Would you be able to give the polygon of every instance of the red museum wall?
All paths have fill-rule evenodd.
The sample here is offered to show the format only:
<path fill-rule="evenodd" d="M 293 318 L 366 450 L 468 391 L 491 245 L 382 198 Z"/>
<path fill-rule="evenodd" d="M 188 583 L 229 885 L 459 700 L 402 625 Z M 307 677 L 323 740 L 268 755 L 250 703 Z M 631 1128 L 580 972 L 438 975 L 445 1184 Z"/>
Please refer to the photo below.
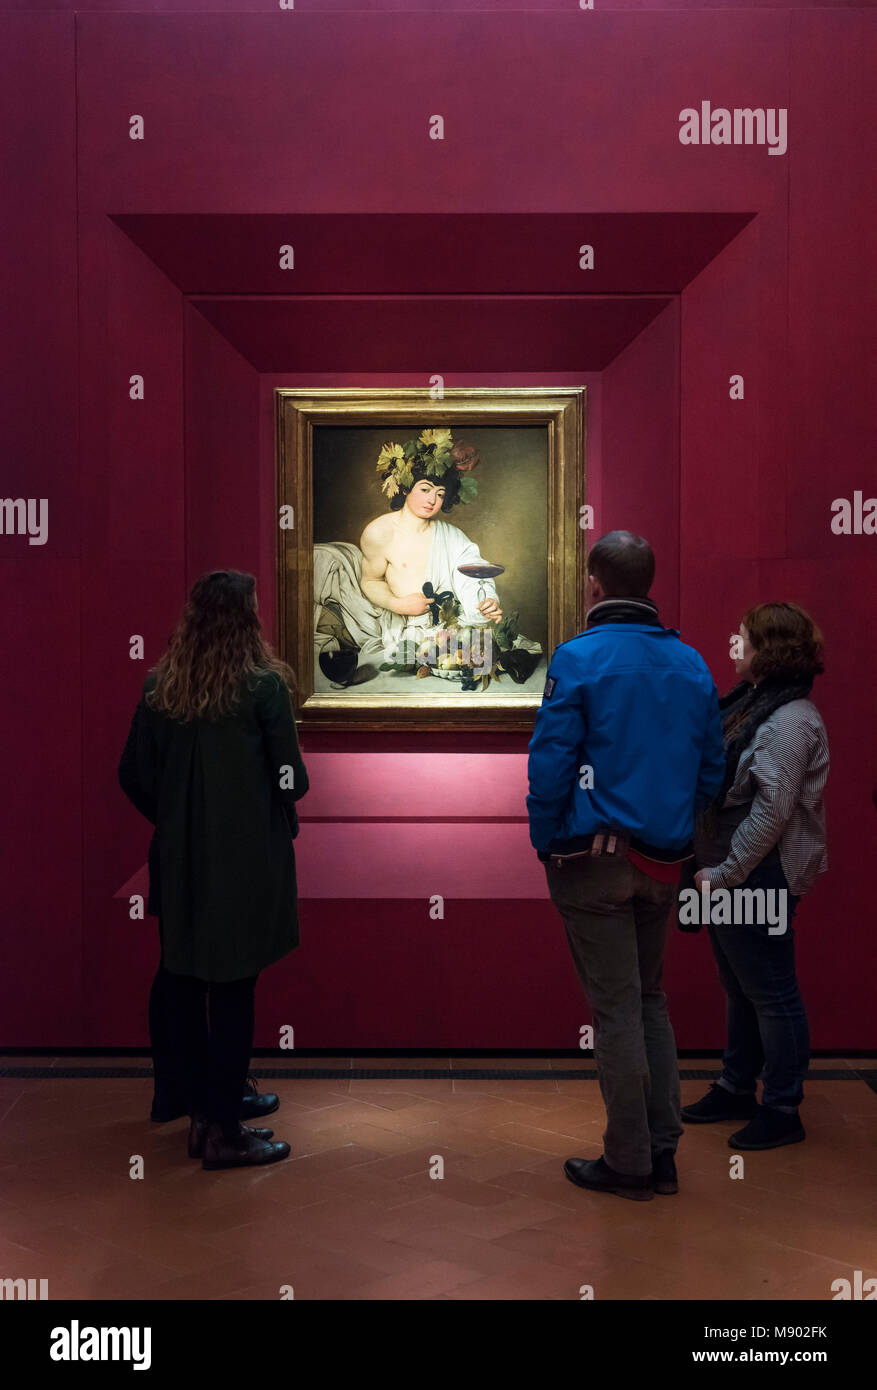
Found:
<path fill-rule="evenodd" d="M 206 567 L 236 565 L 256 572 L 266 624 L 273 622 L 274 516 L 272 393 L 275 386 L 422 385 L 438 370 L 449 384 L 588 386 L 587 494 L 601 531 L 620 524 L 644 531 L 656 546 L 661 610 L 705 656 L 721 689 L 729 684 L 728 639 L 748 603 L 777 596 L 803 602 L 826 627 L 828 670 L 816 689 L 833 753 L 827 797 L 830 869 L 799 909 L 799 963 L 815 1049 L 877 1047 L 874 1015 L 875 645 L 872 637 L 877 538 L 831 534 L 831 499 L 876 490 L 867 429 L 874 388 L 873 226 L 866 74 L 874 67 L 871 16 L 852 6 L 702 9 L 615 4 L 573 14 L 567 4 L 450 6 L 311 5 L 185 3 L 151 12 L 112 0 L 80 7 L 7 2 L 0 11 L 0 124 L 9 143 L 3 229 L 4 323 L 0 410 L 2 495 L 49 498 L 49 543 L 1 535 L 4 774 L 0 1047 L 135 1046 L 146 1043 L 146 996 L 157 953 L 155 921 L 130 922 L 126 894 L 141 879 L 149 830 L 116 787 L 116 765 L 145 668 L 160 652 L 189 582 Z M 588 1016 L 528 838 L 524 812 L 526 735 L 303 735 L 313 788 L 300 810 L 301 948 L 261 978 L 256 1044 L 271 1047 L 289 1022 L 301 1048 L 570 1048 Z M 538 236 L 518 282 L 507 257 L 495 310 L 454 299 L 454 265 L 465 296 L 482 289 L 473 247 L 455 245 L 430 319 L 433 267 L 395 244 L 383 247 L 382 287 L 367 305 L 338 262 L 339 310 L 323 267 L 326 314 L 306 286 L 266 368 L 227 324 L 279 293 L 266 270 L 276 245 L 223 234 L 222 214 L 512 214 L 747 214 L 751 219 L 689 280 L 665 284 L 646 258 L 630 262 L 627 282 L 591 283 L 600 296 L 666 296 L 666 305 L 615 356 L 602 360 L 590 321 L 548 264 L 540 282 Z M 666 981 L 680 1048 L 718 1048 L 723 1042 L 723 1004 L 706 938 L 673 936 Z M 714 104 L 789 108 L 789 152 L 680 146 L 677 112 L 710 96 Z M 188 262 L 181 285 L 111 217 L 214 214 Z M 434 110 L 447 121 L 443 144 L 423 133 Z M 144 114 L 146 140 L 127 139 L 130 114 Z M 130 635 L 144 636 L 147 663 L 128 659 Z M 444 921 L 428 919 L 430 893 L 446 896 Z M 144 374 L 145 400 L 128 399 L 128 377 Z M 744 402 L 728 399 L 731 374 L 744 374 Z"/>

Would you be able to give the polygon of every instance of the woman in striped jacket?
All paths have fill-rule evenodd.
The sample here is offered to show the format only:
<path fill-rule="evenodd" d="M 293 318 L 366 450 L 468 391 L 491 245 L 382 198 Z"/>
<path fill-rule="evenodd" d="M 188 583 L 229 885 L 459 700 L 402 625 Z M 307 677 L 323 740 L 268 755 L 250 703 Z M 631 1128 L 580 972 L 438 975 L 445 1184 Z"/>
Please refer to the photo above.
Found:
<path fill-rule="evenodd" d="M 723 787 L 699 827 L 695 843 L 696 883 L 707 902 L 722 889 L 729 889 L 732 912 L 708 912 L 708 927 L 721 981 L 727 996 L 727 1041 L 721 1078 L 700 1101 L 681 1110 L 686 1123 L 744 1119 L 749 1122 L 729 1138 L 731 1148 L 770 1149 L 806 1138 L 798 1113 L 809 1056 L 809 1028 L 795 973 L 794 932 L 789 922 L 800 899 L 827 865 L 823 795 L 829 764 L 826 730 L 818 711 L 809 698 L 815 676 L 823 671 L 821 634 L 805 611 L 791 603 L 765 603 L 750 609 L 742 619 L 735 668 L 740 681 L 721 702 L 727 767 Z M 755 1100 L 757 1078 L 764 1080 L 761 1105 Z M 762 893 L 736 894 L 737 888 L 767 890 Z"/>

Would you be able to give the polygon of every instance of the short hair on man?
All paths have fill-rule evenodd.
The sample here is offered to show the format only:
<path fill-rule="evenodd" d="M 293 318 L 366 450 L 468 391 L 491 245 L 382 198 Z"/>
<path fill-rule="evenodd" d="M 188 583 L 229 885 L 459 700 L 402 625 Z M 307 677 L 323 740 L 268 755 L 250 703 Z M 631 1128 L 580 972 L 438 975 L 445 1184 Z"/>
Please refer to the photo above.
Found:
<path fill-rule="evenodd" d="M 607 597 L 646 597 L 654 579 L 655 561 L 651 547 L 643 537 L 626 530 L 614 530 L 598 539 L 589 552 L 587 561 L 588 573 L 599 582 Z"/>

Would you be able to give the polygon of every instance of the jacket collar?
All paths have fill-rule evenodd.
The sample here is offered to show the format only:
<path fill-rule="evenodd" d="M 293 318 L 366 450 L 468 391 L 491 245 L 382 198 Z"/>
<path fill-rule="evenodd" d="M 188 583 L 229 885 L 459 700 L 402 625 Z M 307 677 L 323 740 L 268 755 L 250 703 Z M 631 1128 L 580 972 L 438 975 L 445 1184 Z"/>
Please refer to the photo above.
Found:
<path fill-rule="evenodd" d="M 650 598 L 606 598 L 595 605 L 587 612 L 587 628 L 610 623 L 633 623 L 661 627 L 657 606 Z"/>

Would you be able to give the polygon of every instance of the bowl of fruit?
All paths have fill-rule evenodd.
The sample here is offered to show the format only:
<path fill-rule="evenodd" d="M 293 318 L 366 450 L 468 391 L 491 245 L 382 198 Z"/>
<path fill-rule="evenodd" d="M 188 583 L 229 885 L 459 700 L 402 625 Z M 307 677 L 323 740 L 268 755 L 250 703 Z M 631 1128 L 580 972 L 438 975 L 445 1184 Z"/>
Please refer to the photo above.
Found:
<path fill-rule="evenodd" d="M 490 663 L 486 659 L 486 653 L 483 630 L 475 626 L 466 626 L 453 629 L 436 629 L 418 645 L 416 656 L 418 664 L 417 676 L 433 675 L 445 680 L 461 681 L 469 679 L 475 674 L 481 675 Z"/>

